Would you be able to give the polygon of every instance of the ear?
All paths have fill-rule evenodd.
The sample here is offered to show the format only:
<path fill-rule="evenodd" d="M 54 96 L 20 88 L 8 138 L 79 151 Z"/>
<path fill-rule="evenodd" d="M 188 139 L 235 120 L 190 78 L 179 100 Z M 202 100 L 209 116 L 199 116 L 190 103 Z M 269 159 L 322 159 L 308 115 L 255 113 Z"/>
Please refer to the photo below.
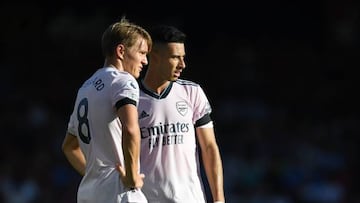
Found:
<path fill-rule="evenodd" d="M 116 52 L 117 59 L 118 58 L 122 60 L 124 59 L 125 47 L 123 44 L 118 44 L 115 50 Z"/>

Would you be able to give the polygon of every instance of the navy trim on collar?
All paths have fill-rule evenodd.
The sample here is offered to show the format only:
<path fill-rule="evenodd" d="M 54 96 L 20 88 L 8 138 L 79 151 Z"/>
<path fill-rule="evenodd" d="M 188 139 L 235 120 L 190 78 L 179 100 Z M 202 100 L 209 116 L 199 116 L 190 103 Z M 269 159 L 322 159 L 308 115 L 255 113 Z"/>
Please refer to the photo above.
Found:
<path fill-rule="evenodd" d="M 172 88 L 173 84 L 173 83 L 171 80 L 169 84 L 164 91 L 160 94 L 158 94 L 149 89 L 143 84 L 143 80 L 140 80 L 139 84 L 140 90 L 152 97 L 158 99 L 162 99 L 167 97 L 167 96 L 170 92 Z"/>

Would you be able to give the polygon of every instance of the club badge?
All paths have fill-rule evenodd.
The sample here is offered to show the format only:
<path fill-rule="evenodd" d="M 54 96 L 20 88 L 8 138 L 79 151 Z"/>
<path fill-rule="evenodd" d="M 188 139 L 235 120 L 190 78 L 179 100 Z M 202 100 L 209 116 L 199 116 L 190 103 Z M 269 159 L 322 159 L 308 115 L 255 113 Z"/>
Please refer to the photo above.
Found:
<path fill-rule="evenodd" d="M 183 116 L 184 116 L 186 115 L 188 111 L 188 107 L 185 101 L 180 101 L 176 103 L 176 108 L 179 113 Z"/>

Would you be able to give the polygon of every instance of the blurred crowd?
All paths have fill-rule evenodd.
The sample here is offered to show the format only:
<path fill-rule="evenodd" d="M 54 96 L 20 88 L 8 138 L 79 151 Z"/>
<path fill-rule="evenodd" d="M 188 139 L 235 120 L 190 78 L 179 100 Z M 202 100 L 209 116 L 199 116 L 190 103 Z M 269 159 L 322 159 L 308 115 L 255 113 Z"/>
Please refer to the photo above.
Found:
<path fill-rule="evenodd" d="M 253 10 L 241 13 L 231 12 L 221 18 L 213 19 L 209 11 L 198 17 L 196 13 L 181 16 L 177 15 L 169 17 L 168 22 L 174 22 L 188 34 L 187 68 L 184 72 L 184 77 L 198 82 L 208 94 L 212 105 L 217 137 L 223 158 L 226 199 L 228 203 L 360 203 L 359 182 L 359 135 L 360 131 L 359 104 L 356 93 L 358 80 L 355 70 L 359 67 L 360 39 L 360 3 L 349 0 L 339 2 L 332 0 L 317 5 L 313 3 L 296 5 L 286 4 L 281 7 L 274 5 L 269 10 L 250 5 Z M 119 14 L 109 8 L 114 2 L 105 3 L 91 10 L 95 3 L 91 1 L 90 5 L 50 4 L 43 5 L 2 3 L 0 7 L 1 33 L 0 43 L 2 76 L 0 81 L 1 101 L 0 125 L 2 136 L 0 147 L 0 203 L 76 203 L 76 191 L 81 177 L 71 168 L 61 151 L 61 143 L 66 131 L 68 118 L 72 110 L 77 88 L 93 71 L 102 66 L 103 60 L 100 49 L 99 38 L 103 30 Z M 130 19 L 140 23 L 149 23 L 150 17 L 136 13 L 128 13 Z M 219 6 L 211 9 L 226 9 L 231 7 Z M 155 22 L 162 17 L 150 15 Z"/>

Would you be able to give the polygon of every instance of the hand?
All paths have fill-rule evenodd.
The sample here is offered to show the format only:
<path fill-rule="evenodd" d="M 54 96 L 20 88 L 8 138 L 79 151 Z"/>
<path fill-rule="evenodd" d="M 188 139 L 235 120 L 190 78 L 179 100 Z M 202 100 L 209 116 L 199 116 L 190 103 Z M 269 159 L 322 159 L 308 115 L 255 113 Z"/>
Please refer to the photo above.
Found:
<path fill-rule="evenodd" d="M 143 180 L 145 177 L 145 175 L 141 173 L 137 175 L 133 178 L 129 177 L 126 176 L 126 172 L 124 168 L 118 163 L 117 162 L 115 169 L 119 172 L 120 176 L 120 178 L 125 186 L 125 187 L 132 188 L 142 188 L 143 184 Z"/>

